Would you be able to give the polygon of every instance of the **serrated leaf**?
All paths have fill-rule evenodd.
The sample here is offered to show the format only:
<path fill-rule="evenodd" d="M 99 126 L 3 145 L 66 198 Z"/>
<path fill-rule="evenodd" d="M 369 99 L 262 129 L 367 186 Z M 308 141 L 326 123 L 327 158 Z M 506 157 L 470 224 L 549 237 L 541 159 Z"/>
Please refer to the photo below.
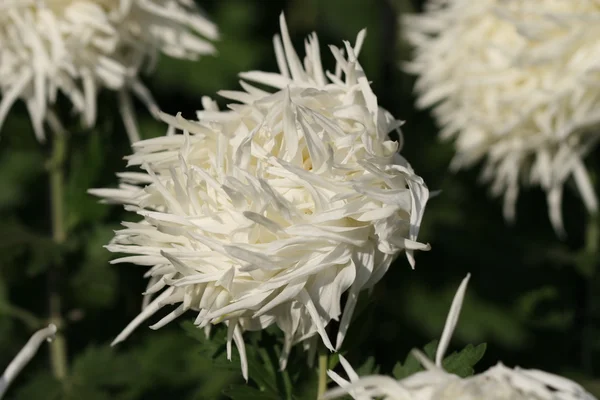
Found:
<path fill-rule="evenodd" d="M 476 346 L 469 344 L 462 350 L 458 352 L 455 352 L 445 358 L 442 363 L 443 367 L 446 371 L 457 375 L 464 378 L 473 375 L 474 371 L 473 367 L 480 361 L 484 354 L 487 346 L 485 342 Z"/>
<path fill-rule="evenodd" d="M 484 355 L 486 348 L 486 344 L 484 343 L 477 346 L 470 344 L 466 346 L 463 350 L 451 354 L 443 359 L 442 366 L 447 372 L 455 374 L 461 377 L 465 377 L 473 375 L 474 371 L 473 367 Z M 407 377 L 415 373 L 424 370 L 419 361 L 415 358 L 411 351 L 408 355 L 403 363 L 397 362 L 393 369 L 393 376 L 399 380 Z M 434 360 L 438 344 L 437 339 L 424 346 L 423 351 L 429 359 Z"/>
<path fill-rule="evenodd" d="M 268 352 L 260 347 L 256 340 L 246 340 L 246 352 L 249 374 L 249 379 L 256 384 L 261 392 L 271 395 L 280 395 L 285 392 L 285 385 L 283 381 L 276 362 Z M 208 355 L 215 368 L 236 371 L 241 375 L 239 354 L 235 351 L 232 352 L 232 361 L 226 360 L 224 335 L 215 334 L 209 339 L 206 338 L 203 331 L 197 328 L 188 322 L 181 324 L 188 334 L 198 340 L 202 345 L 202 352 Z"/>
<path fill-rule="evenodd" d="M 236 352 L 232 352 L 232 360 L 227 360 L 226 355 L 226 350 L 224 336 L 214 332 L 213 333 L 210 338 L 207 338 L 203 329 L 200 329 L 193 325 L 192 321 L 184 321 L 181 325 L 188 336 L 199 342 L 198 352 L 212 362 L 214 368 L 232 371 L 240 371 L 239 362 L 239 356 Z"/>
<path fill-rule="evenodd" d="M 249 378 L 255 382 L 260 389 L 268 393 L 274 394 L 278 393 L 276 378 L 271 374 L 261 361 L 257 358 L 257 351 L 248 345 L 246 349 L 247 353 L 249 373 Z"/>
<path fill-rule="evenodd" d="M 403 363 L 397 362 L 393 369 L 392 373 L 395 378 L 399 380 L 407 377 L 413 374 L 422 370 L 423 369 L 418 360 L 410 352 Z"/>

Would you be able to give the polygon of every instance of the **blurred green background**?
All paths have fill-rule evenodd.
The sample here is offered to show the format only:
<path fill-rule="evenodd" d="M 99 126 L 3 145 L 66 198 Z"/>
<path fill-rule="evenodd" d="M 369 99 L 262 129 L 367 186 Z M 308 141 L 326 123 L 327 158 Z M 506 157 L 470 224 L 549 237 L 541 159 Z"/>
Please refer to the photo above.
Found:
<path fill-rule="evenodd" d="M 508 365 L 543 369 L 576 379 L 600 396 L 600 318 L 597 273 L 598 221 L 589 222 L 579 200 L 567 189 L 564 204 L 567 238 L 559 241 L 548 222 L 545 198 L 539 189 L 524 190 L 518 202 L 517 222 L 512 226 L 502 221 L 500 201 L 492 199 L 477 181 L 478 169 L 454 174 L 447 170 L 453 146 L 436 140 L 437 129 L 428 112 L 414 110 L 413 78 L 400 71 L 400 63 L 410 57 L 410 48 L 402 41 L 398 17 L 402 13 L 419 11 L 422 1 L 396 0 L 216 0 L 198 2 L 220 27 L 219 55 L 192 62 L 171 60 L 163 57 L 155 74 L 144 78 L 164 112 L 193 116 L 204 94 L 215 98 L 218 90 L 239 88 L 237 73 L 256 69 L 276 71 L 271 39 L 278 30 L 278 16 L 283 9 L 299 53 L 303 57 L 303 38 L 312 31 L 318 31 L 325 65 L 334 64 L 325 44 L 341 45 L 343 39 L 353 42 L 360 28 L 367 27 L 368 34 L 360 59 L 382 106 L 404 121 L 404 154 L 431 189 L 443 192 L 430 201 L 423 223 L 421 239 L 432 244 L 432 251 L 418 254 L 415 271 L 401 256 L 369 297 L 365 295 L 343 351 L 354 366 L 364 365 L 361 371 L 391 373 L 397 360 L 403 361 L 410 350 L 439 338 L 454 291 L 467 272 L 473 274 L 451 350 L 487 342 L 487 351 L 475 370 L 481 371 L 501 360 Z M 108 265 L 113 255 L 103 248 L 121 221 L 133 218 L 119 207 L 102 205 L 86 193 L 87 188 L 115 186 L 115 173 L 124 170 L 129 146 L 115 103 L 114 93 L 101 93 L 97 128 L 89 132 L 71 123 L 66 197 L 68 241 L 59 247 L 51 242 L 46 163 L 50 146 L 36 143 L 23 103 L 14 108 L 2 132 L 0 156 L 0 366 L 7 365 L 32 332 L 46 323 L 48 312 L 48 267 L 62 263 L 58 279 L 63 301 L 70 373 L 66 390 L 51 377 L 46 346 L 18 378 L 7 399 L 152 399 L 287 398 L 252 389 L 271 385 L 274 392 L 287 385 L 272 366 L 279 345 L 274 335 L 249 335 L 251 366 L 249 386 L 243 386 L 238 361 L 223 361 L 221 331 L 210 341 L 181 321 L 195 318 L 190 314 L 156 332 L 142 326 L 126 342 L 112 349 L 107 345 L 140 310 L 144 268 L 131 265 Z M 304 370 L 304 355 L 299 351 L 293 354 L 289 374 L 294 384 L 294 398 L 315 398 L 316 371 Z M 146 138 L 164 134 L 167 126 L 150 118 L 141 104 L 137 105 L 142 134 Z M 253 350 L 252 342 L 261 344 L 264 350 Z M 63 118 L 69 118 L 69 109 L 61 109 Z"/>

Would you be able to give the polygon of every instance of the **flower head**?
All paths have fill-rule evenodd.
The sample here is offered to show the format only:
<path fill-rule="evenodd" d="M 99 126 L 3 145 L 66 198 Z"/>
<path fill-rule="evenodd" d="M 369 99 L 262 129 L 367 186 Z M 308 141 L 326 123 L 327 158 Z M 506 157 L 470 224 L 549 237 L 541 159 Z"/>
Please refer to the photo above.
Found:
<path fill-rule="evenodd" d="M 333 371 L 328 371 L 329 376 L 341 387 L 329 391 L 322 399 L 334 399 L 349 393 L 356 400 L 382 399 L 387 400 L 478 400 L 482 399 L 491 400 L 595 400 L 595 398 L 576 383 L 565 378 L 539 370 L 515 368 L 507 368 L 501 362 L 480 374 L 465 378 L 443 371 L 442 360 L 457 322 L 470 275 L 468 274 L 459 287 L 452 304 L 436 354 L 435 363 L 431 361 L 419 350 L 412 350 L 415 356 L 425 368 L 425 371 L 419 372 L 400 380 L 378 375 L 359 377 L 347 361 L 340 356 L 341 363 L 349 378 L 349 382 Z"/>
<path fill-rule="evenodd" d="M 504 215 L 513 220 L 520 184 L 540 185 L 547 194 L 550 219 L 556 231 L 562 233 L 561 201 L 564 182 L 572 176 L 585 205 L 590 212 L 597 210 L 597 200 L 582 159 L 597 141 L 600 124 L 600 74 L 597 61 L 600 56 L 600 3 L 596 0 L 542 0 L 538 1 L 516 0 L 429 0 L 424 14 L 405 17 L 404 29 L 407 38 L 415 47 L 415 58 L 406 66 L 407 70 L 417 75 L 418 107 L 433 107 L 433 113 L 442 129 L 441 137 L 455 139 L 456 154 L 452 166 L 459 169 L 484 160 L 483 180 L 490 183 L 493 195 L 504 197 Z"/>
<path fill-rule="evenodd" d="M 0 7 L 0 127 L 14 102 L 19 98 L 25 100 L 37 138 L 44 140 L 44 124 L 49 114 L 49 106 L 56 102 L 58 93 L 66 96 L 70 101 L 76 114 L 80 115 L 86 125 L 91 126 L 96 122 L 96 93 L 103 88 L 119 92 L 122 113 L 131 141 L 138 140 L 129 91 L 131 91 L 145 103 L 155 115 L 159 111 L 151 95 L 138 76 L 141 69 L 152 69 L 157 54 L 161 52 L 173 57 L 194 59 L 200 55 L 215 52 L 213 47 L 205 38 L 214 39 L 218 36 L 215 26 L 198 12 L 192 0 L 167 0 L 163 1 L 145 0 L 5 0 Z"/>
<path fill-rule="evenodd" d="M 198 111 L 198 122 L 165 115 L 161 117 L 171 126 L 169 135 L 136 143 L 128 164 L 142 166 L 144 173 L 123 173 L 120 189 L 98 189 L 91 192 L 113 202 L 128 204 L 128 208 L 144 218 L 140 223 L 124 223 L 126 229 L 119 231 L 107 249 L 132 255 L 114 261 L 151 266 L 149 294 L 162 292 L 116 340 L 123 340 L 134 328 L 165 304 L 178 304 L 177 309 L 153 326 L 160 327 L 188 310 L 198 311 L 197 326 L 204 327 L 223 322 L 228 326 L 228 341 L 234 340 L 240 351 L 245 375 L 242 332 L 276 324 L 286 334 L 281 362 L 283 369 L 292 344 L 302 342 L 311 349 L 317 334 L 330 350 L 341 347 L 360 290 L 373 286 L 403 250 L 413 266 L 413 250 L 429 248 L 416 240 L 429 190 L 398 152 L 398 144 L 387 137 L 401 124 L 379 106 L 357 58 L 365 33 L 361 31 L 353 48 L 347 41 L 344 50 L 331 46 L 337 65 L 334 74 L 322 70 L 318 40 L 314 33 L 306 42 L 306 56 L 303 64 L 294 50 L 282 14 L 281 34 L 273 39 L 280 73 L 254 71 L 241 74 L 241 78 L 274 88 L 268 91 L 241 81 L 244 91 L 221 91 L 221 96 L 237 101 L 221 112 L 212 100 L 203 98 L 204 111 Z M 332 344 L 325 330 L 330 321 L 341 317 L 336 346 Z M 340 306 L 342 293 L 349 292 L 343 313 Z"/>

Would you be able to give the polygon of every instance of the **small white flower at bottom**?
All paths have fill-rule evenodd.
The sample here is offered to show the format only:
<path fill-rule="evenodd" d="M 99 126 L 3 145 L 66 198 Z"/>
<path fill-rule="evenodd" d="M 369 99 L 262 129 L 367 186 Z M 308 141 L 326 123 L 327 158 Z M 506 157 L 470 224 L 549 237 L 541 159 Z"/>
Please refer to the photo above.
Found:
<path fill-rule="evenodd" d="M 341 387 L 328 391 L 321 399 L 333 399 L 349 394 L 356 400 L 382 399 L 387 400 L 564 400 L 595 400 L 596 398 L 587 392 L 578 384 L 566 378 L 535 369 L 507 368 L 501 362 L 480 374 L 465 378 L 443 371 L 442 360 L 457 322 L 470 274 L 461 284 L 454 298 L 436 354 L 435 364 L 419 350 L 413 350 L 413 354 L 426 369 L 401 380 L 396 380 L 390 377 L 378 375 L 359 377 L 348 362 L 340 355 L 340 361 L 350 381 L 346 380 L 333 371 L 328 371 L 329 377 Z"/>

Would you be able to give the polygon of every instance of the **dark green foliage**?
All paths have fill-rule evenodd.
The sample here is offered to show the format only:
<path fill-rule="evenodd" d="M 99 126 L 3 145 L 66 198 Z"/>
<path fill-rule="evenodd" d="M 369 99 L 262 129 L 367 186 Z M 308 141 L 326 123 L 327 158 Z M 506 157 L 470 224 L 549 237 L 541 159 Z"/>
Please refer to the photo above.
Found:
<path fill-rule="evenodd" d="M 101 226 L 88 233 L 85 238 L 85 253 L 82 259 L 81 267 L 73 274 L 71 284 L 72 291 L 78 304 L 83 307 L 93 307 L 100 308 L 113 305 L 116 298 L 116 291 L 118 287 L 118 276 L 116 268 L 108 264 L 111 258 L 110 254 L 104 247 L 114 235 L 113 229 L 108 226 Z"/>
<path fill-rule="evenodd" d="M 443 192 L 429 202 L 419 239 L 432 244 L 432 251 L 418 254 L 416 270 L 412 270 L 402 255 L 369 295 L 362 293 L 342 353 L 361 375 L 381 373 L 401 379 L 423 368 L 409 352 L 428 342 L 423 351 L 432 359 L 448 310 L 457 286 L 468 271 L 473 274 L 451 347 L 463 349 L 446 356 L 442 365 L 450 372 L 464 377 L 484 370 L 501 359 L 505 364 L 544 369 L 575 378 L 598 396 L 600 392 L 600 285 L 598 277 L 600 222 L 586 216 L 573 192 L 566 187 L 564 205 L 567 239 L 559 240 L 550 229 L 543 193 L 536 189 L 522 191 L 514 226 L 503 222 L 500 201 L 491 199 L 477 180 L 479 168 L 455 174 L 448 170 L 453 145 L 437 140 L 438 129 L 428 112 L 414 109 L 413 79 L 397 67 L 410 57 L 408 45 L 400 39 L 397 13 L 418 10 L 421 0 L 199 0 L 221 31 L 221 41 L 216 44 L 220 55 L 193 62 L 162 59 L 155 74 L 145 79 L 159 105 L 168 113 L 182 112 L 189 117 L 197 109 L 204 94 L 225 105 L 215 92 L 239 87 L 237 73 L 247 70 L 275 71 L 276 64 L 271 45 L 272 35 L 278 32 L 278 15 L 285 10 L 294 43 L 302 56 L 304 36 L 315 29 L 319 34 L 324 66 L 334 65 L 326 44 L 342 45 L 342 40 L 353 41 L 360 28 L 369 28 L 360 60 L 382 106 L 404 121 L 404 155 L 432 189 Z M 315 400 L 318 376 L 316 366 L 308 367 L 307 355 L 299 346 L 293 349 L 285 373 L 278 370 L 281 337 L 275 326 L 262 333 L 245 333 L 250 382 L 242 380 L 239 356 L 234 345 L 231 362 L 226 359 L 224 330 L 216 326 L 209 339 L 191 324 L 193 313 L 155 332 L 146 327 L 160 317 L 141 325 L 125 342 L 112 349 L 108 344 L 140 311 L 145 268 L 126 264 L 109 265 L 114 256 L 104 248 L 124 220 L 137 220 L 137 216 L 117 206 L 102 205 L 85 191 L 92 187 L 115 187 L 115 173 L 126 169 L 124 158 L 131 150 L 117 110 L 114 93 L 102 92 L 99 98 L 98 125 L 91 131 L 82 129 L 67 106 L 58 109 L 69 131 L 65 203 L 67 240 L 59 246 L 52 241 L 47 166 L 52 142 L 37 144 L 24 106 L 19 102 L 10 114 L 0 134 L 0 371 L 11 360 L 31 334 L 48 322 L 48 270 L 60 265 L 56 285 L 63 299 L 62 311 L 69 358 L 69 376 L 62 385 L 52 377 L 46 344 L 9 389 L 7 400 L 47 400 L 264 399 Z M 142 136 L 148 138 L 165 134 L 166 125 L 150 117 L 142 105 L 136 103 Z M 328 366 L 343 375 L 338 356 L 329 354 Z M 586 160 L 592 170 L 599 155 L 597 151 Z"/>
<path fill-rule="evenodd" d="M 69 168 L 70 173 L 66 187 L 65 200 L 67 213 L 66 220 L 67 230 L 71 231 L 79 225 L 93 223 L 102 219 L 109 210 L 98 202 L 95 198 L 89 195 L 86 190 L 82 190 L 82 188 L 92 188 L 98 182 L 99 178 L 103 172 L 103 168 L 105 161 L 105 155 L 108 149 L 103 146 L 101 133 L 96 131 L 87 132 L 87 137 L 83 138 L 75 138 L 84 143 L 75 143 L 72 147 Z"/>
<path fill-rule="evenodd" d="M 475 346 L 470 344 L 460 351 L 445 357 L 442 362 L 443 369 L 448 372 L 455 374 L 461 377 L 465 377 L 473 375 L 474 371 L 473 367 L 481 360 L 484 355 L 486 348 L 486 343 Z M 399 362 L 394 366 L 392 373 L 396 379 L 402 379 L 411 375 L 424 369 L 411 352 L 403 363 Z M 438 342 L 434 341 L 426 345 L 423 350 L 429 359 L 434 360 Z"/>
<path fill-rule="evenodd" d="M 475 371 L 473 367 L 482 359 L 486 349 L 486 343 L 475 346 L 471 344 L 467 345 L 464 349 L 459 352 L 455 352 L 445 358 L 442 364 L 444 369 L 461 377 L 465 377 L 473 375 Z"/>
<path fill-rule="evenodd" d="M 280 371 L 278 362 L 281 347 L 276 337 L 267 331 L 262 333 L 249 333 L 245 335 L 247 344 L 246 349 L 249 371 L 249 382 L 244 385 L 237 383 L 227 386 L 222 393 L 233 400 L 240 400 L 254 396 L 262 396 L 266 399 L 279 399 L 300 400 L 306 398 L 314 398 L 316 394 L 316 374 L 311 373 L 305 374 L 308 369 L 305 361 L 298 358 L 290 360 L 286 371 Z M 240 366 L 240 359 L 234 345 L 231 361 L 226 359 L 225 342 L 223 329 L 218 329 L 212 333 L 210 338 L 206 338 L 205 334 L 190 323 L 183 323 L 183 327 L 187 333 L 198 341 L 204 358 L 210 362 L 215 371 L 229 371 L 239 376 Z"/>
<path fill-rule="evenodd" d="M 412 355 L 414 354 L 410 353 L 406 356 L 405 363 L 397 362 L 392 371 L 393 376 L 397 379 L 402 379 L 407 377 L 415 373 L 423 370 L 423 368 L 417 359 Z M 437 346 L 437 341 L 434 341 L 425 346 L 423 350 L 426 355 L 431 359 L 435 353 L 435 349 Z"/>
<path fill-rule="evenodd" d="M 35 179 L 43 179 L 44 171 L 44 161 L 39 152 L 33 151 L 18 150 L 10 152 L 5 152 L 0 159 L 0 182 L 2 182 L 2 189 L 0 192 L 0 211 L 7 210 L 26 200 L 28 196 L 26 187 Z"/>

